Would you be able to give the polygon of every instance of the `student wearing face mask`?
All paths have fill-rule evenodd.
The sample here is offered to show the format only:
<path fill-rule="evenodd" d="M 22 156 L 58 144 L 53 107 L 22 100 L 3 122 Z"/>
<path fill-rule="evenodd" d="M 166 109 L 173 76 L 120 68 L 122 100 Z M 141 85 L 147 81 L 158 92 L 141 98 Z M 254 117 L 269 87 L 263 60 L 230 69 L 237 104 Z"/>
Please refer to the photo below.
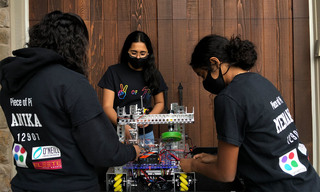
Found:
<path fill-rule="evenodd" d="M 158 114 L 162 112 L 164 108 L 164 93 L 167 89 L 167 86 L 161 74 L 157 69 L 155 65 L 155 59 L 151 42 L 149 37 L 144 32 L 138 31 L 134 31 L 127 36 L 121 51 L 119 63 L 109 67 L 97 85 L 103 89 L 103 107 L 104 111 L 116 129 L 117 123 L 117 107 L 125 107 L 127 113 L 129 113 L 129 106 L 138 104 L 138 108 L 141 108 L 141 97 L 143 100 L 143 107 L 147 109 L 146 113 L 151 114 Z M 144 139 L 146 144 L 150 144 L 154 143 L 153 125 L 138 125 L 139 129 L 139 139 Z M 99 176 L 100 187 L 104 190 L 105 184 L 105 169 L 99 168 L 97 172 Z M 125 135 L 126 139 L 131 139 L 129 129 L 133 129 L 129 125 L 125 125 Z M 152 104 L 152 98 L 153 100 L 153 107 Z"/>
<path fill-rule="evenodd" d="M 212 155 L 203 153 L 195 155 L 192 159 L 181 159 L 180 165 L 184 172 L 198 172 L 214 180 L 225 182 L 232 182 L 237 176 L 244 181 L 245 191 L 309 191 L 320 191 L 320 178 L 308 160 L 307 151 L 304 145 L 300 142 L 298 133 L 292 117 L 284 100 L 280 93 L 272 83 L 260 75 L 249 71 L 255 64 L 257 56 L 254 46 L 250 41 L 241 40 L 239 36 L 233 37 L 229 40 L 223 37 L 215 35 L 209 35 L 200 40 L 194 50 L 190 64 L 196 74 L 203 78 L 203 86 L 209 92 L 216 95 L 214 102 L 215 109 L 214 113 L 218 138 L 218 155 Z"/>
<path fill-rule="evenodd" d="M 137 104 L 140 109 L 141 107 L 141 96 L 143 100 L 143 107 L 148 109 L 147 113 L 152 114 L 158 114 L 162 112 L 164 108 L 164 93 L 167 89 L 166 84 L 161 74 L 157 69 L 155 65 L 155 59 L 151 42 L 148 36 L 143 32 L 139 31 L 135 31 L 128 35 L 125 41 L 121 52 L 119 64 L 117 64 L 110 66 L 98 84 L 103 90 L 103 107 L 105 112 L 111 121 L 116 127 L 117 123 L 117 112 L 116 114 L 117 107 L 126 107 L 126 112 L 129 113 L 129 106 Z M 145 138 L 145 143 L 153 143 L 154 139 L 153 128 L 151 124 L 147 126 L 139 126 L 139 139 Z M 126 125 L 126 130 L 125 134 L 127 139 L 131 138 L 129 131 L 132 128 L 128 125 Z M 143 127 L 144 129 L 145 135 L 143 135 Z M 151 106 L 153 97 L 153 105 Z"/>

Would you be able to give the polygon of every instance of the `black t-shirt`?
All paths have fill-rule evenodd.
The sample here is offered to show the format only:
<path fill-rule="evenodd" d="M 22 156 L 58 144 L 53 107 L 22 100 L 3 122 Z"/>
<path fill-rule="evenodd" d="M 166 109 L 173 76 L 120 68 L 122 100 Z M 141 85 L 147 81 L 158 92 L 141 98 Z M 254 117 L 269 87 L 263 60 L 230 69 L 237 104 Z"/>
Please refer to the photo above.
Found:
<path fill-rule="evenodd" d="M 243 178 L 248 191 L 320 191 L 320 181 L 319 177 L 308 160 L 306 148 L 300 143 L 298 133 L 292 117 L 283 98 L 277 89 L 266 79 L 260 75 L 255 73 L 245 73 L 236 76 L 233 80 L 215 99 L 215 116 L 218 138 L 220 140 L 239 146 L 238 169 L 239 176 Z"/>
<path fill-rule="evenodd" d="M 152 96 L 156 95 L 161 92 L 167 90 L 167 86 L 160 72 L 158 70 L 159 84 L 159 88 L 152 92 L 146 85 L 144 81 L 143 75 L 143 71 L 136 71 L 132 69 L 127 65 L 123 64 L 117 64 L 109 67 L 108 69 L 98 84 L 101 88 L 109 89 L 115 92 L 114 104 L 114 108 L 116 112 L 118 107 L 126 107 L 126 112 L 129 113 L 129 106 L 138 104 L 138 108 L 141 108 L 141 96 L 143 99 L 143 107 L 148 109 L 152 107 Z M 150 125 L 145 129 L 145 133 L 152 131 L 152 125 Z M 143 130 L 139 129 L 139 134 L 142 134 Z"/>

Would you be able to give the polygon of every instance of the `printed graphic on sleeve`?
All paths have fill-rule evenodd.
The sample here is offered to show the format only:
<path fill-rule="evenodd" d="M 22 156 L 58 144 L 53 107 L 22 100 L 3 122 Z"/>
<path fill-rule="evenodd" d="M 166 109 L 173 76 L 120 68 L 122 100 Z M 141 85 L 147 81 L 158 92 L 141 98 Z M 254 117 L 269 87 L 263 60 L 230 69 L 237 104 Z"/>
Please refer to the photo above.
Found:
<path fill-rule="evenodd" d="M 279 158 L 279 165 L 282 170 L 286 173 L 290 174 L 290 175 L 294 176 L 298 174 L 306 171 L 306 167 L 299 161 L 299 157 L 298 156 L 297 151 L 298 150 L 294 149 L 293 150 L 287 153 Z"/>
<path fill-rule="evenodd" d="M 306 156 L 307 156 L 307 150 L 304 144 L 300 143 L 299 144 L 298 148 L 300 152 Z"/>
<path fill-rule="evenodd" d="M 14 146 L 12 152 L 14 158 L 16 162 L 16 165 L 19 167 L 29 168 L 28 167 L 26 164 L 27 152 L 23 147 L 22 145 L 14 143 Z"/>

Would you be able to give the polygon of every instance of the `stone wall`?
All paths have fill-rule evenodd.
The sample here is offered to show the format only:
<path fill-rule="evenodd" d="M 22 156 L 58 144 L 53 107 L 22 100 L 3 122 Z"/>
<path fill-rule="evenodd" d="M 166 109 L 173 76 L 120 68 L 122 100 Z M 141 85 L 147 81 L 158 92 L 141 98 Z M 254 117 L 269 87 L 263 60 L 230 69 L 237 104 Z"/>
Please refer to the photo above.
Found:
<path fill-rule="evenodd" d="M 10 181 L 14 173 L 14 168 L 11 150 L 12 142 L 12 138 L 6 122 L 6 119 L 0 106 L 0 192 L 6 192 L 11 191 L 10 185 Z M 10 17 L 9 0 L 0 0 L 0 60 L 10 55 Z"/>

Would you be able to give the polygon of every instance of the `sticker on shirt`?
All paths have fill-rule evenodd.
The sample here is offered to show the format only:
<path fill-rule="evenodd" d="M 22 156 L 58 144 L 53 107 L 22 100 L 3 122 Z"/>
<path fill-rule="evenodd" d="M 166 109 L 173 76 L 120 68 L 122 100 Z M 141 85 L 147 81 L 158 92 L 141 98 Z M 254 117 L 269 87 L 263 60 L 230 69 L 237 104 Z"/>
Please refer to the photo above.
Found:
<path fill-rule="evenodd" d="M 33 147 L 32 150 L 32 160 L 45 159 L 50 158 L 54 158 L 61 157 L 61 153 L 59 149 L 55 146 L 39 146 L 37 147 Z"/>
<path fill-rule="evenodd" d="M 17 166 L 20 167 L 28 168 L 28 166 L 26 164 L 27 152 L 21 144 L 16 144 L 15 142 L 13 148 L 12 153 L 14 158 Z"/>
<path fill-rule="evenodd" d="M 294 176 L 298 174 L 306 171 L 307 170 L 305 166 L 299 161 L 299 157 L 298 156 L 297 151 L 298 150 L 294 149 L 293 150 L 287 153 L 279 158 L 279 165 L 282 170 L 286 173 L 290 174 L 290 175 Z"/>
<path fill-rule="evenodd" d="M 62 166 L 61 159 L 54 159 L 56 160 L 41 161 L 33 162 L 34 167 L 35 169 L 44 170 L 51 170 L 62 169 Z"/>

